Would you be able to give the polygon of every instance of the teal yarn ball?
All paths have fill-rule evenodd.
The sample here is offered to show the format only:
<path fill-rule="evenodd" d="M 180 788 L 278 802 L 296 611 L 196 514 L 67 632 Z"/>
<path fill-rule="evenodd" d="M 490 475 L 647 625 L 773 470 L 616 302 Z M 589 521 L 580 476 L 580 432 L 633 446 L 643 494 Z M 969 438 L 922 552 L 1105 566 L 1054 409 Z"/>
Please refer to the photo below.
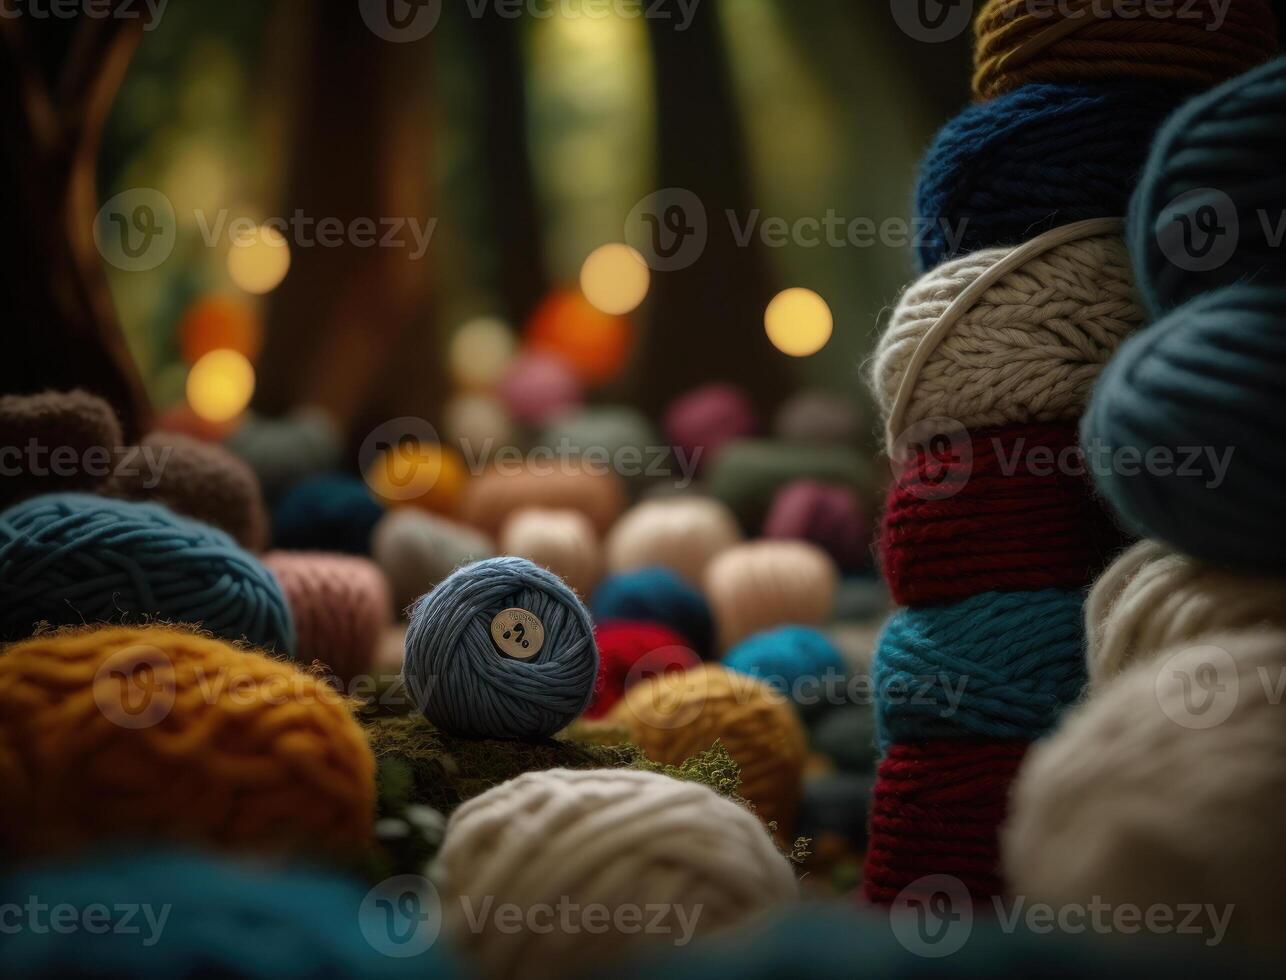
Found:
<path fill-rule="evenodd" d="M 1086 682 L 1085 643 L 1081 593 L 1050 589 L 1030 592 L 987 592 L 954 604 L 902 610 L 889 621 L 879 638 L 871 676 L 876 698 L 877 734 L 882 749 L 892 743 L 943 737 L 985 737 L 1003 739 L 1034 739 L 1048 732 L 1065 709 L 1079 698 Z"/>
<path fill-rule="evenodd" d="M 1099 379 L 1081 427 L 1081 441 L 1100 492 L 1132 529 L 1211 563 L 1267 571 L 1286 570 L 1286 452 L 1286 288 L 1235 286 L 1197 297 L 1122 345 Z"/>
<path fill-rule="evenodd" d="M 547 738 L 576 719 L 591 702 L 599 661 L 590 615 L 576 595 L 560 578 L 526 559 L 497 556 L 459 568 L 418 601 L 411 612 L 405 647 L 404 683 L 427 719 L 442 730 L 465 737 L 532 740 Z M 527 619 L 522 630 L 512 628 L 513 618 L 500 615 L 516 608 L 540 621 L 540 640 Z"/>
<path fill-rule="evenodd" d="M 228 977 L 296 980 L 350 976 L 420 980 L 457 976 L 457 969 L 436 934 L 441 918 L 425 898 L 423 920 L 402 918 L 420 906 L 398 906 L 393 888 L 384 896 L 355 882 L 314 871 L 260 869 L 193 854 L 133 850 L 71 864 L 36 866 L 0 878 L 0 907 L 7 917 L 0 945 L 4 973 L 9 976 L 63 978 L 116 977 L 167 978 Z"/>
<path fill-rule="evenodd" d="M 698 653 L 704 656 L 710 652 L 714 638 L 714 624 L 710 607 L 701 591 L 670 569 L 661 567 L 649 567 L 610 576 L 600 584 L 592 599 L 593 615 L 600 622 L 615 620 L 649 622 L 666 626 L 686 639 Z"/>
<path fill-rule="evenodd" d="M 341 473 L 327 473 L 311 477 L 295 485 L 282 496 L 272 511 L 272 532 L 274 548 L 298 551 L 324 551 L 369 556 L 372 546 L 372 532 L 386 510 L 371 494 L 365 482 L 357 477 Z"/>
<path fill-rule="evenodd" d="M 1200 294 L 1234 283 L 1286 286 L 1286 265 L 1281 238 L 1286 218 L 1286 63 L 1286 57 L 1279 57 L 1187 102 L 1161 127 L 1131 205 L 1127 238 L 1134 261 L 1139 289 L 1155 317 Z"/>
<path fill-rule="evenodd" d="M 157 620 L 195 625 L 231 641 L 245 640 L 259 649 L 292 655 L 296 638 L 288 605 L 278 582 L 259 561 L 224 532 L 197 521 L 181 517 L 161 505 L 123 501 L 84 494 L 54 494 L 29 499 L 0 514 L 0 641 L 24 640 L 42 620 L 56 626 Z"/>
<path fill-rule="evenodd" d="M 723 656 L 722 665 L 729 670 L 760 679 L 792 701 L 803 717 L 808 718 L 823 712 L 845 693 L 845 683 L 848 673 L 847 666 L 840 652 L 826 635 L 817 629 L 803 626 L 784 626 L 758 633 L 740 642 Z"/>

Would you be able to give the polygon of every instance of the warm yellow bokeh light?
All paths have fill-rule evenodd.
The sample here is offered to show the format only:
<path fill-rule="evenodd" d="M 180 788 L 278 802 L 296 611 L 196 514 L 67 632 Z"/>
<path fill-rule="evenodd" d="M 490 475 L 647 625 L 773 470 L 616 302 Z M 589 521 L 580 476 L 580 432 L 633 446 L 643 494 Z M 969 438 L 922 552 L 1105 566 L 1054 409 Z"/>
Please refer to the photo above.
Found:
<path fill-rule="evenodd" d="M 830 339 L 833 329 L 833 315 L 826 301 L 816 292 L 803 288 L 791 288 L 780 293 L 770 303 L 765 314 L 765 328 L 770 341 L 779 351 L 794 357 L 810 356 L 821 350 Z"/>
<path fill-rule="evenodd" d="M 590 303 L 602 312 L 614 315 L 624 315 L 636 309 L 646 298 L 650 285 L 650 271 L 643 257 L 636 250 L 625 244 L 609 244 L 598 248 L 588 256 L 581 269 L 580 284 L 583 293 Z"/>
<path fill-rule="evenodd" d="M 200 418 L 210 422 L 226 422 L 238 416 L 248 405 L 255 389 L 255 371 L 249 360 L 241 353 L 228 349 L 218 349 L 205 354 L 193 365 L 188 375 L 186 385 L 187 400 L 193 412 Z"/>
<path fill-rule="evenodd" d="M 277 287 L 285 277 L 290 267 L 291 255 L 288 243 L 280 232 L 270 226 L 259 226 L 251 234 L 236 238 L 228 251 L 227 266 L 229 276 L 238 287 L 252 294 L 265 294 Z"/>
<path fill-rule="evenodd" d="M 486 317 L 470 321 L 459 328 L 450 342 L 449 361 L 452 374 L 458 384 L 468 388 L 487 388 L 497 383 L 506 371 L 515 354 L 516 342 L 513 332 L 506 324 L 495 318 Z"/>

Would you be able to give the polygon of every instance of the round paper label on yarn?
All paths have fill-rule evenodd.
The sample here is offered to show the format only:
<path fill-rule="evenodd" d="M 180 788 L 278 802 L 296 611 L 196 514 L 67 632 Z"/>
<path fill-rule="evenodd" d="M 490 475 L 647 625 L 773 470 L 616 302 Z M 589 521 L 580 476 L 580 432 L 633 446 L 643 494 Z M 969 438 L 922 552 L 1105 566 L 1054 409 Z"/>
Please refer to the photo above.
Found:
<path fill-rule="evenodd" d="M 517 659 L 529 659 L 538 654 L 544 643 L 544 627 L 540 619 L 529 611 L 521 608 L 511 607 L 496 614 L 493 618 L 490 629 L 493 641 L 501 652 Z"/>

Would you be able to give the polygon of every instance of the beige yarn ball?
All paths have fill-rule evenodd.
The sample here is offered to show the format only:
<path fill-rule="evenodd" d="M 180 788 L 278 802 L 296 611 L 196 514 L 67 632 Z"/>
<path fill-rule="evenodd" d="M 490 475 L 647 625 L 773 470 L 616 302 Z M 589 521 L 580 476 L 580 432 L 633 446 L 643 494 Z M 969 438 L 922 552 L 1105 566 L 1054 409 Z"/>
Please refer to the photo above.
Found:
<path fill-rule="evenodd" d="M 785 624 L 826 625 L 832 618 L 838 581 L 838 570 L 831 558 L 816 545 L 798 540 L 763 540 L 746 543 L 724 551 L 709 564 L 705 576 L 705 591 L 717 624 L 721 649 L 726 650 L 742 639 L 766 629 Z"/>
<path fill-rule="evenodd" d="M 372 535 L 372 558 L 383 570 L 388 580 L 395 608 L 402 611 L 461 565 L 494 556 L 496 548 L 490 538 L 475 529 L 417 508 L 399 508 L 386 513 L 376 525 Z"/>
<path fill-rule="evenodd" d="M 502 528 L 500 539 L 500 550 L 502 554 L 526 558 L 550 570 L 560 577 L 582 597 L 589 595 L 602 576 L 602 555 L 597 533 L 587 517 L 578 511 L 536 508 L 530 508 L 514 513 Z"/>
<path fill-rule="evenodd" d="M 902 424 L 907 428 L 928 418 L 945 417 L 969 427 L 1078 419 L 1097 377 L 1123 339 L 1143 324 L 1128 253 L 1119 236 L 1102 235 L 1061 244 L 1010 272 L 984 292 L 938 344 L 917 376 Z M 924 275 L 904 292 L 878 345 L 871 366 L 871 386 L 884 417 L 888 417 L 917 346 L 958 295 L 1011 250 L 987 249 L 947 262 Z"/>
<path fill-rule="evenodd" d="M 1163 906 L 1179 917 L 1177 906 L 1193 902 L 1231 910 L 1228 940 L 1286 949 L 1280 917 L 1281 880 L 1286 873 L 1286 837 L 1281 832 L 1281 815 L 1286 812 L 1286 721 L 1278 690 L 1286 673 L 1286 631 L 1268 630 L 1213 634 L 1194 646 L 1171 647 L 1154 662 L 1137 663 L 1067 719 L 1057 733 L 1032 748 L 1013 787 L 1009 820 L 1002 834 L 1003 863 L 1011 891 L 1028 901 L 1083 908 L 1094 901 L 1111 905 Z"/>
<path fill-rule="evenodd" d="M 1286 627 L 1286 580 L 1243 574 L 1217 568 L 1172 550 L 1158 542 L 1143 540 L 1126 551 L 1099 577 L 1090 594 L 1085 613 L 1089 646 L 1088 665 L 1091 684 L 1097 689 L 1137 660 L 1150 659 L 1167 647 L 1196 640 L 1208 634 L 1249 627 L 1272 626 Z"/>
<path fill-rule="evenodd" d="M 465 803 L 452 814 L 433 872 L 442 898 L 444 927 L 459 949 L 492 978 L 550 978 L 581 974 L 627 956 L 640 945 L 675 946 L 685 929 L 699 937 L 744 924 L 759 914 L 797 899 L 799 888 L 791 868 L 751 813 L 702 785 L 635 770 L 554 770 L 524 774 Z M 515 907 L 520 911 L 519 928 L 499 920 Z M 645 928 L 660 908 L 666 911 L 652 929 Z"/>
<path fill-rule="evenodd" d="M 513 425 L 507 411 L 499 400 L 490 395 L 472 392 L 458 395 L 449 401 L 444 410 L 444 434 L 460 448 L 467 458 L 490 458 L 496 451 L 510 446 L 514 439 Z"/>
<path fill-rule="evenodd" d="M 680 496 L 644 501 L 625 513 L 609 533 L 605 544 L 608 569 L 614 573 L 656 566 L 668 568 L 699 586 L 706 567 L 715 556 L 743 541 L 742 532 L 732 511 L 723 503 L 712 498 L 696 496 Z"/>

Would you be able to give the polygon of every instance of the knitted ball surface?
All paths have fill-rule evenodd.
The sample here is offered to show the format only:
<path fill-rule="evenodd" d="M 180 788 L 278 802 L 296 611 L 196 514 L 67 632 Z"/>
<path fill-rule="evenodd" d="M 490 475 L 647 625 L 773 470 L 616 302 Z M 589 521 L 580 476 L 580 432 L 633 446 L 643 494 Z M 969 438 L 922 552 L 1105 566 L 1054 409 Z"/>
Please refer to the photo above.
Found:
<path fill-rule="evenodd" d="M 499 549 L 501 553 L 526 558 L 558 575 L 582 597 L 588 597 L 601 578 L 603 569 L 602 549 L 595 528 L 586 516 L 579 511 L 538 508 L 530 508 L 513 513 L 500 532 Z"/>
<path fill-rule="evenodd" d="M 1084 638 L 1081 595 L 1077 593 L 1051 589 L 1034 592 L 986 593 L 949 605 L 902 610 L 889 621 L 880 637 L 871 676 L 876 693 L 878 731 L 881 744 L 938 737 L 1036 738 L 1051 730 L 1063 711 L 1080 697 L 1085 681 Z"/>
<path fill-rule="evenodd" d="M 858 570 L 870 565 L 871 526 L 862 502 L 853 487 L 810 480 L 799 480 L 786 485 L 775 496 L 763 528 L 764 537 L 772 539 L 796 539 L 811 542 L 826 551 L 842 571 Z"/>
<path fill-rule="evenodd" d="M 1238 286 L 1199 296 L 1129 341 L 1103 373 L 1081 426 L 1082 444 L 1101 461 L 1092 468 L 1101 493 L 1132 529 L 1201 559 L 1238 568 L 1278 572 L 1286 570 L 1286 499 L 1277 489 L 1286 478 L 1286 459 L 1279 450 L 1285 438 L 1286 388 L 1280 381 L 1286 368 L 1286 289 Z"/>
<path fill-rule="evenodd" d="M 236 851 L 336 854 L 361 851 L 370 837 L 374 808 L 374 762 L 363 733 L 342 700 L 325 682 L 288 664 L 211 638 L 174 629 L 108 627 L 41 636 L 7 648 L 0 660 L 0 774 L 6 789 L 0 801 L 0 850 L 27 857 L 82 848 L 95 842 L 125 838 L 167 840 Z"/>
<path fill-rule="evenodd" d="M 700 584 L 706 566 L 716 555 L 740 542 L 743 537 L 735 516 L 726 505 L 712 498 L 696 496 L 678 496 L 645 501 L 628 510 L 609 532 L 605 544 L 607 567 L 612 572 L 626 572 L 656 566 L 669 568 L 693 584 Z"/>
<path fill-rule="evenodd" d="M 914 209 L 925 230 L 916 249 L 921 271 L 927 271 L 947 259 L 988 248 L 1017 245 L 1053 227 L 1086 219 L 1124 215 L 1158 127 L 1182 97 L 1168 87 L 1135 85 L 1030 84 L 990 101 L 968 107 L 942 128 L 921 162 Z"/>
<path fill-rule="evenodd" d="M 276 418 L 251 416 L 225 439 L 227 447 L 247 462 L 258 476 L 265 495 L 272 501 L 298 482 L 332 469 L 339 462 L 341 454 L 340 437 L 334 422 L 324 411 L 316 408 L 303 408 L 287 416 Z"/>
<path fill-rule="evenodd" d="M 764 822 L 776 822 L 779 839 L 789 839 L 795 828 L 806 749 L 804 732 L 795 712 L 785 698 L 763 682 L 709 663 L 694 670 L 662 674 L 631 687 L 606 720 L 626 729 L 651 760 L 675 766 L 720 741 L 741 768 L 740 794 L 753 803 Z"/>
<path fill-rule="evenodd" d="M 244 978 L 280 977 L 288 980 L 357 975 L 378 978 L 454 977 L 456 969 L 439 944 L 419 955 L 396 957 L 383 954 L 398 945 L 386 938 L 390 927 L 383 911 L 367 901 L 365 885 L 315 871 L 265 869 L 238 863 L 222 863 L 197 853 L 147 849 L 93 857 L 82 862 L 34 867 L 17 871 L 0 880 L 0 903 L 36 901 L 51 909 L 103 910 L 106 919 L 78 918 L 84 929 L 17 929 L 5 939 L 5 971 L 20 977 L 136 977 L 163 980 L 214 976 Z"/>
<path fill-rule="evenodd" d="M 1125 552 L 1096 582 L 1085 607 L 1090 682 L 1098 690 L 1136 661 L 1150 660 L 1165 649 L 1185 643 L 1199 643 L 1204 635 L 1271 626 L 1286 628 L 1286 579 L 1249 575 L 1218 568 L 1173 551 L 1158 542 L 1144 540 Z"/>
<path fill-rule="evenodd" d="M 307 552 L 269 552 L 262 561 L 280 583 L 289 603 L 297 635 L 295 659 L 302 663 L 317 661 L 327 666 L 339 680 L 348 682 L 372 670 L 380 640 L 392 619 L 388 584 L 380 568 L 369 560 L 354 556 Z"/>
<path fill-rule="evenodd" d="M 1128 253 L 1119 236 L 1099 236 L 1061 244 L 1032 259 L 985 290 L 934 349 L 915 380 L 903 422 L 907 428 L 928 419 L 947 418 L 967 427 L 1076 420 L 1088 402 L 1095 379 L 1125 338 L 1142 324 L 1143 314 L 1136 300 Z M 1004 249 L 989 249 L 952 260 L 925 274 L 903 293 L 879 342 L 872 363 L 871 387 L 882 412 L 888 417 L 918 345 L 959 294 L 1009 253 Z"/>
<path fill-rule="evenodd" d="M 1227 4 L 1035 4 L 1027 0 L 989 0 L 974 21 L 975 40 L 973 89 L 976 99 L 986 100 L 1031 83 L 1154 81 L 1189 89 L 1209 88 L 1268 59 L 1278 50 L 1277 21 L 1269 0 L 1248 0 Z"/>
<path fill-rule="evenodd" d="M 841 693 L 849 670 L 841 653 L 824 633 L 808 627 L 785 626 L 755 634 L 737 644 L 722 657 L 721 663 L 727 670 L 758 678 L 790 699 L 805 718 L 817 716 L 826 711 L 837 692 Z"/>
<path fill-rule="evenodd" d="M 869 467 L 865 457 L 852 446 L 824 445 L 809 445 L 768 440 L 739 440 L 726 446 L 712 463 L 706 475 L 707 492 L 731 509 L 746 530 L 756 533 L 761 529 L 777 493 L 786 485 L 796 480 L 807 479 L 859 488 L 868 487 L 870 480 Z"/>
<path fill-rule="evenodd" d="M 224 447 L 177 433 L 157 431 L 145 437 L 123 456 L 112 484 L 112 494 L 135 500 L 148 500 L 166 505 L 175 512 L 209 524 L 226 532 L 249 551 L 263 551 L 268 539 L 268 516 L 258 479 L 248 464 Z"/>
<path fill-rule="evenodd" d="M 626 691 L 635 684 L 661 673 L 687 670 L 699 666 L 702 660 L 682 636 L 663 626 L 646 622 L 608 621 L 596 624 L 595 637 L 600 659 L 599 674 L 596 682 L 594 698 L 584 714 L 589 719 L 601 718 L 617 704 Z"/>
<path fill-rule="evenodd" d="M 1200 902 L 1233 909 L 1227 923 L 1227 942 L 1260 944 L 1280 954 L 1285 942 L 1277 912 L 1286 848 L 1280 829 L 1280 816 L 1286 806 L 1286 772 L 1281 763 L 1286 744 L 1278 686 L 1286 668 L 1286 634 L 1276 629 L 1212 635 L 1165 651 L 1153 662 L 1136 664 L 1067 719 L 1056 735 L 1034 747 L 1014 784 L 1010 818 L 1003 837 L 1004 867 L 1014 892 L 1058 906 L 1095 900 L 1118 906 Z"/>
<path fill-rule="evenodd" d="M 747 543 L 726 551 L 711 563 L 706 572 L 705 589 L 717 625 L 719 649 L 727 650 L 740 641 L 760 631 L 785 624 L 824 625 L 830 621 L 834 608 L 838 574 L 835 564 L 823 550 L 810 542 L 789 540 L 761 540 Z"/>
<path fill-rule="evenodd" d="M 272 511 L 272 534 L 274 547 L 286 550 L 332 551 L 360 555 L 370 554 L 373 529 L 385 512 L 361 479 L 342 473 L 327 473 L 308 478 L 288 490 Z"/>
<path fill-rule="evenodd" d="M 446 931 L 488 976 L 553 978 L 605 967 L 641 942 L 674 943 L 675 935 L 649 935 L 648 929 L 613 927 L 621 910 L 660 908 L 684 914 L 699 937 L 731 928 L 796 899 L 799 890 L 789 864 L 751 813 L 701 785 L 634 770 L 553 770 L 522 775 L 464 803 L 452 816 L 434 869 L 443 893 Z M 463 909 L 489 899 L 525 909 L 573 903 L 579 908 L 601 906 L 609 913 L 607 928 L 498 928 L 490 916 L 482 929 L 472 928 Z"/>
<path fill-rule="evenodd" d="M 380 520 L 372 533 L 372 557 L 385 572 L 392 590 L 395 607 L 402 611 L 460 566 L 495 556 L 495 544 L 488 536 L 466 525 L 413 508 L 403 508 L 386 513 Z"/>
<path fill-rule="evenodd" d="M 758 429 L 758 418 L 748 395 L 734 384 L 715 383 L 697 388 L 677 398 L 669 407 L 664 418 L 664 432 L 674 446 L 703 466 L 716 457 L 725 444 L 754 435 Z"/>
<path fill-rule="evenodd" d="M 1286 286 L 1286 263 L 1282 258 L 1279 219 L 1286 202 L 1286 177 L 1280 163 L 1286 152 L 1286 58 L 1280 57 L 1186 103 L 1165 125 L 1156 141 L 1132 203 L 1128 236 L 1141 294 L 1155 317 L 1204 292 L 1235 283 Z"/>
<path fill-rule="evenodd" d="M 646 621 L 665 626 L 682 636 L 698 653 L 706 654 L 712 647 L 714 636 L 714 623 L 709 605 L 701 591 L 669 569 L 657 567 L 650 567 L 611 576 L 604 580 L 593 596 L 592 607 L 595 618 L 601 621 L 612 620 Z"/>
<path fill-rule="evenodd" d="M 590 615 L 572 590 L 559 577 L 523 558 L 497 557 L 460 568 L 419 601 L 412 611 L 406 638 L 405 682 L 427 719 L 449 733 L 478 738 L 535 739 L 550 736 L 577 718 L 591 701 L 599 663 Z"/>
<path fill-rule="evenodd" d="M 78 389 L 70 391 L 48 391 L 32 395 L 0 395 L 0 460 L 4 464 L 0 490 L 0 509 L 30 497 L 44 493 L 93 490 L 105 482 L 115 461 L 111 453 L 124 442 L 121 427 L 111 406 L 99 396 Z M 72 457 L 70 466 L 63 457 Z"/>
<path fill-rule="evenodd" d="M 154 618 L 199 626 L 229 640 L 240 640 L 283 655 L 293 653 L 295 636 L 288 605 L 277 581 L 254 556 L 240 548 L 227 534 L 199 522 L 180 517 L 161 505 L 122 501 L 81 494 L 55 494 L 30 499 L 0 514 L 0 640 L 12 641 L 28 637 L 42 620 L 55 625 L 79 625 Z"/>

